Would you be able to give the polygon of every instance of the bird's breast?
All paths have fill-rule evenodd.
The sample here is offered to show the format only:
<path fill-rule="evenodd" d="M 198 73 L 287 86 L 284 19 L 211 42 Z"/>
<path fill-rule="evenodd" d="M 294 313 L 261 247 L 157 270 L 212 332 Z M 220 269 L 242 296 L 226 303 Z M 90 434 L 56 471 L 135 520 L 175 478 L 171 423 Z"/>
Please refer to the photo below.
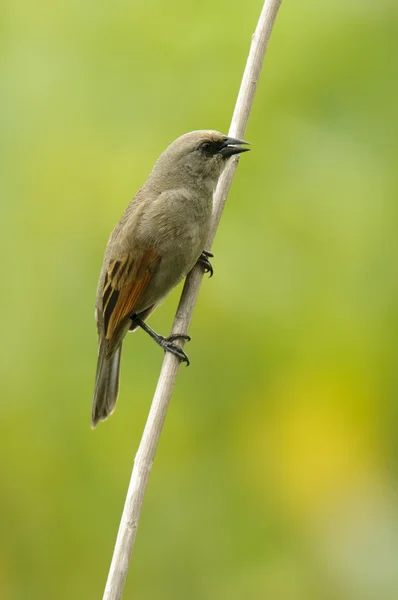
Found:
<path fill-rule="evenodd" d="M 157 201 L 148 215 L 149 219 L 143 226 L 141 233 L 146 230 L 151 233 L 146 237 L 146 244 L 155 249 L 161 259 L 156 272 L 153 276 L 142 301 L 141 311 L 158 301 L 180 282 L 194 266 L 203 250 L 209 231 L 212 213 L 212 194 L 206 194 L 198 195 L 181 192 L 179 193 L 170 193 Z"/>

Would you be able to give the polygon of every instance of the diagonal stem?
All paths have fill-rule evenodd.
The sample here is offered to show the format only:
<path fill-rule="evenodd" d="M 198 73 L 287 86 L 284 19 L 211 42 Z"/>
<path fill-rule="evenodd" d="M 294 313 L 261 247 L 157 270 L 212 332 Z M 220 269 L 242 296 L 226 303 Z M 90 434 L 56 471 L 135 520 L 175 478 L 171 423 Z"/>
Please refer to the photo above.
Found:
<path fill-rule="evenodd" d="M 122 596 L 131 554 L 135 540 L 141 509 L 150 472 L 179 367 L 179 359 L 168 351 L 165 356 L 150 410 L 136 457 L 118 533 L 103 600 L 120 600 Z M 265 0 L 252 42 L 233 115 L 228 135 L 232 137 L 243 138 L 252 106 L 256 88 L 269 39 L 282 0 Z M 187 277 L 172 328 L 172 334 L 184 333 L 188 331 L 203 275 L 203 269 L 197 265 Z M 211 248 L 238 162 L 238 158 L 232 158 L 219 181 L 214 197 L 213 221 L 206 248 Z"/>

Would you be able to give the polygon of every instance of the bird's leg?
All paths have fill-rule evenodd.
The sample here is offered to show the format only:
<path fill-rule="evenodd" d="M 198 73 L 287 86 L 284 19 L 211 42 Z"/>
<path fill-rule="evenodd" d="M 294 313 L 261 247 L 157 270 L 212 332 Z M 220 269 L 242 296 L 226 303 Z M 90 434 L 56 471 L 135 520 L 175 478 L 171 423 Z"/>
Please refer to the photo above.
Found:
<path fill-rule="evenodd" d="M 209 277 L 212 277 L 214 271 L 211 263 L 208 258 L 213 258 L 214 256 L 212 253 L 204 250 L 201 254 L 197 262 L 199 264 L 203 266 L 204 268 L 204 272 L 206 273 L 210 273 Z"/>
<path fill-rule="evenodd" d="M 188 356 L 178 345 L 174 343 L 175 340 L 182 339 L 190 341 L 190 336 L 183 334 L 173 334 L 167 337 L 165 337 L 157 333 L 139 317 L 133 314 L 131 318 L 134 323 L 135 323 L 147 333 L 151 336 L 150 337 L 166 351 L 171 352 L 179 358 L 181 362 L 186 362 L 188 367 L 190 363 Z"/>

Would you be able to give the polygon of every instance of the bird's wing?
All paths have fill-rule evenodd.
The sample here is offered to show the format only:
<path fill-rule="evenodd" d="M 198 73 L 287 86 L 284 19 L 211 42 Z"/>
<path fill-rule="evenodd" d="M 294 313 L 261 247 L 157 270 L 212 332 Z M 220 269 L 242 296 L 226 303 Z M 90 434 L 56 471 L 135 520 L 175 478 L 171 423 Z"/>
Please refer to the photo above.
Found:
<path fill-rule="evenodd" d="M 108 343 L 108 354 L 112 354 L 119 342 L 125 328 L 126 322 L 134 312 L 135 308 L 142 297 L 150 281 L 160 262 L 160 257 L 154 248 L 145 252 L 139 259 L 131 252 L 117 258 L 110 260 L 105 276 L 102 291 L 101 314 L 105 339 Z"/>

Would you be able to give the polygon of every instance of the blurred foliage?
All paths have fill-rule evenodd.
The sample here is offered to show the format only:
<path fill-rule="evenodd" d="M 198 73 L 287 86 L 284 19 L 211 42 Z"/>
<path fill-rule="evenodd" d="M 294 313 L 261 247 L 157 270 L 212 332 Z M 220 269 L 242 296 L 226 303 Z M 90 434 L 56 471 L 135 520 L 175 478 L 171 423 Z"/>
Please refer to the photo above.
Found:
<path fill-rule="evenodd" d="M 181 369 L 148 489 L 125 595 L 140 600 L 274 598 L 280 600 L 393 600 L 398 597 L 397 439 L 398 277 L 397 197 L 398 5 L 395 0 L 308 0 L 284 3 L 272 36 L 247 133 L 254 151 L 242 157 L 214 248 L 215 278 L 204 281 L 191 329 L 190 369 Z M 125 0 L 99 2 L 6 0 L 1 4 L 0 203 L 3 291 L 1 295 L 2 333 L 0 371 L 2 415 L 0 426 L 1 478 L 0 596 L 6 600 L 101 598 L 133 461 L 162 361 L 162 353 L 142 331 L 130 336 L 124 348 L 121 391 L 115 416 L 93 432 L 90 428 L 90 409 L 97 349 L 93 307 L 98 274 L 107 237 L 131 197 L 146 178 L 157 156 L 175 137 L 191 129 L 214 128 L 227 131 L 261 2 Z M 173 292 L 150 322 L 159 332 L 169 332 L 180 289 Z"/>

